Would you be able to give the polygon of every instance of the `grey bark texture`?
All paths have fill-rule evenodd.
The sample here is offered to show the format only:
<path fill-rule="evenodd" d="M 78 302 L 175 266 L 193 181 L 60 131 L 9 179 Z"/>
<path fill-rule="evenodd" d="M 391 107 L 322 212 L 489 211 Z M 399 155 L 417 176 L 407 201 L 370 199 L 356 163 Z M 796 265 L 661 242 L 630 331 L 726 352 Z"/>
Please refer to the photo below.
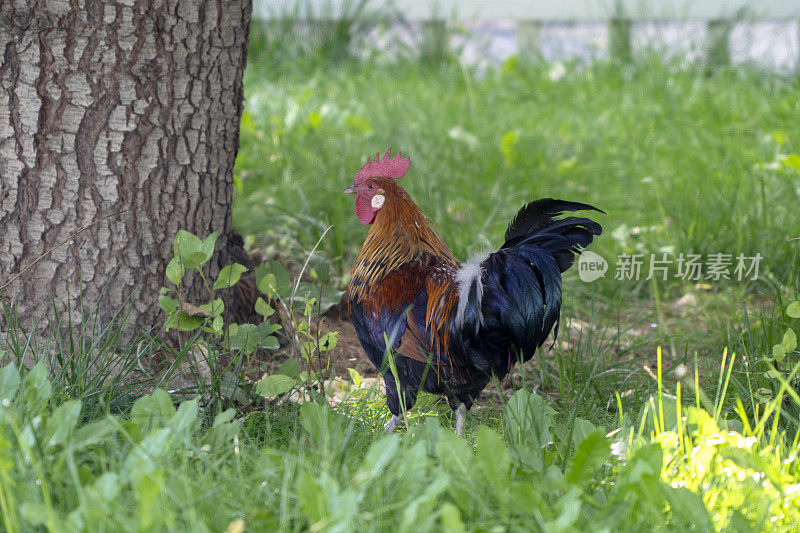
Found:
<path fill-rule="evenodd" d="M 0 293 L 0 300 L 9 302 L 16 292 L 17 315 L 29 324 L 48 309 L 54 299 L 58 314 L 75 304 L 81 290 L 83 302 L 101 302 L 101 315 L 107 319 L 131 301 L 130 323 L 148 331 L 164 321 L 157 302 L 159 288 L 167 283 L 164 273 L 177 229 L 186 229 L 203 238 L 214 230 L 220 232 L 217 250 L 222 262 L 246 261 L 240 238 L 231 230 L 232 171 L 239 141 L 239 123 L 243 101 L 242 80 L 253 0 L 0 0 L 0 286 L 51 248 L 83 227 L 90 227 L 49 254 Z M 132 339 L 132 327 L 124 336 Z"/>

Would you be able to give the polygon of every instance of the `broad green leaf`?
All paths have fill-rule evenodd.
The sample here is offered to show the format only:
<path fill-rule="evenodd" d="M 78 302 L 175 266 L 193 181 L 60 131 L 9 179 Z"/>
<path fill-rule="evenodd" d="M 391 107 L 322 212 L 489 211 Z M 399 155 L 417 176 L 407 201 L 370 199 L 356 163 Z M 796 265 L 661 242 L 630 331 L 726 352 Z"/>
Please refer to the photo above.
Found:
<path fill-rule="evenodd" d="M 234 408 L 230 408 L 216 415 L 213 423 L 211 428 L 217 428 L 229 423 L 235 418 L 236 412 Z"/>
<path fill-rule="evenodd" d="M 291 275 L 281 263 L 273 259 L 268 262 L 269 268 L 269 272 L 275 276 L 277 290 L 283 294 L 284 290 L 287 295 L 291 293 L 293 286 Z"/>
<path fill-rule="evenodd" d="M 516 392 L 509 400 L 504 409 L 510 452 L 517 463 L 532 471 L 540 471 L 543 467 L 543 448 L 553 441 L 551 431 L 552 422 L 555 411 L 545 403 L 544 399 L 523 389 Z"/>
<path fill-rule="evenodd" d="M 81 410 L 81 402 L 77 400 L 72 400 L 66 402 L 55 409 L 48 418 L 45 429 L 44 441 L 47 446 L 65 445 L 68 439 L 73 432 L 78 423 Z"/>
<path fill-rule="evenodd" d="M 619 472 L 617 479 L 615 490 L 624 497 L 636 499 L 637 504 L 649 509 L 650 513 L 661 517 L 664 511 L 664 490 L 665 486 L 660 479 L 660 475 L 663 465 L 663 452 L 660 443 L 653 443 L 642 446 L 634 451 Z"/>
<path fill-rule="evenodd" d="M 47 524 L 49 515 L 53 515 L 45 504 L 37 502 L 31 501 L 22 503 L 17 511 L 22 519 L 30 526 L 43 526 Z"/>
<path fill-rule="evenodd" d="M 146 396 L 139 398 L 134 404 L 131 411 L 130 420 L 143 428 L 145 433 L 150 428 L 161 424 L 165 421 L 170 419 L 174 416 L 175 410 L 171 399 L 168 393 L 162 389 L 158 389 Z"/>
<path fill-rule="evenodd" d="M 556 503 L 555 509 L 557 513 L 556 520 L 549 529 L 556 531 L 570 531 L 579 517 L 582 505 L 580 499 L 581 491 L 576 487 L 571 487 Z"/>
<path fill-rule="evenodd" d="M 261 277 L 260 277 L 257 283 L 258 288 L 260 292 L 264 294 L 270 298 L 274 298 L 278 295 L 277 288 L 277 283 L 276 279 L 274 275 L 270 273 L 266 273 Z M 263 263 L 261 266 L 264 267 Z"/>
<path fill-rule="evenodd" d="M 518 391 L 510 398 L 505 410 L 506 423 L 514 435 L 520 439 L 524 437 L 538 447 L 544 447 L 552 442 L 552 436 L 550 430 L 555 410 L 546 404 L 543 398 L 524 389 Z"/>
<path fill-rule="evenodd" d="M 157 502 L 163 490 L 164 484 L 164 471 L 153 468 L 138 470 L 129 466 L 129 470 L 135 471 L 134 486 L 134 490 L 138 504 L 139 513 L 137 513 L 138 527 L 143 531 L 147 531 L 154 530 L 157 522 L 162 516 L 158 509 Z M 139 450 L 135 449 L 131 457 L 135 456 Z"/>
<path fill-rule="evenodd" d="M 200 427 L 201 421 L 198 416 L 198 399 L 185 401 L 180 404 L 177 411 L 169 422 L 170 427 L 172 428 L 175 434 L 181 438 L 188 439 Z"/>
<path fill-rule="evenodd" d="M 351 380 L 356 388 L 360 388 L 362 382 L 362 378 L 359 372 L 356 370 L 352 368 L 348 368 L 348 370 Z"/>
<path fill-rule="evenodd" d="M 481 426 L 475 439 L 475 462 L 483 473 L 484 477 L 495 487 L 496 493 L 505 488 L 509 482 L 510 460 L 506 445 L 502 438 L 494 431 L 487 427 Z"/>
<path fill-rule="evenodd" d="M 251 324 L 231 325 L 229 328 L 229 342 L 231 350 L 237 350 L 247 354 L 252 354 L 257 348 L 270 349 L 277 349 L 279 346 L 278 339 L 271 334 L 277 329 L 267 321 L 257 325 Z"/>
<path fill-rule="evenodd" d="M 291 281 L 291 277 L 285 267 L 279 262 L 271 259 L 268 263 L 263 263 L 258 266 L 256 273 L 257 286 L 259 291 L 271 298 L 273 298 L 279 295 L 286 300 L 290 296 L 294 285 Z"/>
<path fill-rule="evenodd" d="M 511 507 L 521 511 L 540 510 L 544 510 L 550 507 L 543 499 L 543 495 L 548 493 L 546 486 L 543 486 L 546 480 L 540 478 L 538 483 L 534 484 L 530 479 L 512 481 L 509 488 L 509 502 Z"/>
<path fill-rule="evenodd" d="M 340 302 L 343 292 L 330 285 L 322 285 L 305 282 L 301 282 L 298 286 L 295 305 L 306 305 L 310 308 L 304 314 L 310 314 L 323 313 Z M 309 301 L 311 297 L 315 300 L 313 302 Z M 303 300 L 307 294 L 309 298 Z"/>
<path fill-rule="evenodd" d="M 783 362 L 786 354 L 786 347 L 781 343 L 773 346 L 772 355 L 777 362 Z"/>
<path fill-rule="evenodd" d="M 92 486 L 87 489 L 87 492 L 94 501 L 107 503 L 113 501 L 117 496 L 123 483 L 120 481 L 119 476 L 116 472 L 105 472 L 97 478 Z"/>
<path fill-rule="evenodd" d="M 599 430 L 594 424 L 584 419 L 575 417 L 572 428 L 571 441 L 574 449 L 592 433 Z"/>
<path fill-rule="evenodd" d="M 429 531 L 435 524 L 433 517 L 434 512 L 439 506 L 439 496 L 446 488 L 450 481 L 446 475 L 440 475 L 435 478 L 424 486 L 421 494 L 406 504 L 402 516 L 398 530 L 401 533 L 415 533 L 418 531 Z"/>
<path fill-rule="evenodd" d="M 76 450 L 96 445 L 102 442 L 109 436 L 117 432 L 117 427 L 112 418 L 106 418 L 83 425 L 73 433 L 71 441 L 71 446 Z"/>
<path fill-rule="evenodd" d="M 337 344 L 338 338 L 338 332 L 333 331 L 326 334 L 319 339 L 318 347 L 320 351 L 325 352 L 329 351 L 335 348 Z"/>
<path fill-rule="evenodd" d="M 8 399 L 9 400 L 13 400 L 19 387 L 20 381 L 19 372 L 13 362 L 0 369 L 0 401 Z"/>
<path fill-rule="evenodd" d="M 241 386 L 243 382 L 240 376 L 230 371 L 224 371 L 219 382 L 219 388 L 221 397 L 227 398 L 243 402 L 248 400 Z"/>
<path fill-rule="evenodd" d="M 203 242 L 201 246 L 201 250 L 205 256 L 205 261 L 207 261 L 212 257 L 218 236 L 218 232 L 212 232 Z"/>
<path fill-rule="evenodd" d="M 235 419 L 236 414 L 235 410 L 231 408 L 217 415 L 214 420 L 211 431 L 210 440 L 214 446 L 225 446 L 233 441 L 235 436 L 238 435 L 243 421 Z"/>
<path fill-rule="evenodd" d="M 702 496 L 682 487 L 676 488 L 664 486 L 662 491 L 672 510 L 670 518 L 670 525 L 674 526 L 676 531 L 683 531 L 714 532 L 715 528 L 704 503 Z M 742 529 L 730 528 L 730 523 L 725 530 L 732 531 L 753 531 L 753 528 Z"/>
<path fill-rule="evenodd" d="M 354 482 L 361 484 L 375 478 L 379 478 L 384 475 L 384 470 L 392 463 L 398 459 L 400 440 L 397 435 L 393 434 L 384 437 L 372 443 L 364 457 L 358 472 L 354 478 Z"/>
<path fill-rule="evenodd" d="M 608 457 L 610 450 L 609 443 L 601 431 L 593 431 L 583 439 L 577 447 L 576 451 L 572 458 L 570 466 L 565 477 L 568 482 L 583 485 L 590 481 L 594 472 Z"/>
<path fill-rule="evenodd" d="M 297 385 L 297 381 L 295 378 L 282 374 L 274 374 L 263 377 L 256 385 L 256 392 L 262 396 L 267 397 L 273 397 L 287 392 Z"/>
<path fill-rule="evenodd" d="M 222 316 L 216 316 L 212 322 L 212 326 L 211 327 L 214 333 L 218 334 L 222 334 L 221 333 L 223 329 L 223 320 Z"/>
<path fill-rule="evenodd" d="M 787 308 L 787 316 L 794 318 L 800 318 L 800 301 L 795 301 L 790 304 Z"/>
<path fill-rule="evenodd" d="M 170 450 L 169 442 L 174 432 L 169 428 L 157 428 L 150 431 L 138 444 L 134 445 L 124 464 L 125 472 L 136 486 L 142 478 L 150 474 L 160 466 L 160 458 Z"/>
<path fill-rule="evenodd" d="M 178 309 L 179 302 L 172 298 L 163 295 L 158 297 L 158 301 L 161 309 L 168 313 L 171 313 Z"/>
<path fill-rule="evenodd" d="M 196 236 L 191 233 L 184 230 L 179 230 L 176 236 L 176 244 L 177 250 L 182 266 L 187 269 L 197 269 L 208 260 L 203 246 L 203 242 Z"/>
<path fill-rule="evenodd" d="M 175 236 L 173 249 L 176 256 L 184 252 L 190 253 L 196 251 L 200 251 L 202 248 L 202 241 L 196 236 L 190 232 L 180 229 Z"/>
<path fill-rule="evenodd" d="M 38 415 L 44 409 L 52 394 L 52 387 L 47 377 L 47 371 L 42 361 L 40 361 L 26 374 L 22 381 L 22 385 L 19 392 L 20 396 L 26 407 L 27 414 L 32 417 Z"/>
<path fill-rule="evenodd" d="M 790 327 L 785 333 L 782 342 L 782 344 L 786 352 L 793 351 L 797 346 L 797 338 L 795 333 Z"/>
<path fill-rule="evenodd" d="M 663 452 L 660 444 L 656 443 L 652 443 L 644 446 L 635 451 L 623 470 L 620 476 L 620 481 L 627 483 L 636 483 L 645 478 L 657 479 L 661 472 L 663 461 Z"/>
<path fill-rule="evenodd" d="M 216 298 L 211 302 L 199 306 L 199 309 L 208 313 L 208 315 L 216 317 L 221 315 L 224 310 L 224 301 L 220 298 Z"/>
<path fill-rule="evenodd" d="M 599 430 L 596 426 L 587 420 L 576 417 L 570 425 L 564 424 L 560 424 L 554 425 L 553 430 L 557 438 L 564 453 L 570 452 L 568 457 L 576 450 L 578 445 L 591 433 Z M 570 439 L 568 443 L 566 439 Z"/>
<path fill-rule="evenodd" d="M 179 318 L 179 331 L 192 331 L 196 329 L 201 326 L 204 322 L 206 318 L 199 316 L 190 316 L 186 313 L 184 311 L 180 311 Z"/>
<path fill-rule="evenodd" d="M 185 269 L 182 265 L 177 255 L 167 264 L 166 270 L 166 275 L 169 280 L 176 285 L 179 285 L 185 272 Z"/>
<path fill-rule="evenodd" d="M 270 317 L 276 311 L 271 307 L 270 307 L 262 297 L 258 297 L 255 304 L 255 311 L 259 314 L 266 318 Z"/>
<path fill-rule="evenodd" d="M 299 362 L 297 358 L 292 357 L 284 361 L 281 365 L 278 370 L 278 374 L 282 374 L 289 377 L 296 378 L 300 374 L 301 370 L 299 364 Z"/>
<path fill-rule="evenodd" d="M 330 409 L 325 405 L 314 403 L 304 403 L 300 409 L 300 415 L 301 425 L 310 436 L 318 443 L 324 442 L 329 435 L 331 427 Z"/>
<path fill-rule="evenodd" d="M 238 263 L 233 263 L 232 265 L 228 265 L 222 268 L 216 279 L 214 286 L 214 289 L 222 289 L 230 287 L 236 284 L 240 279 L 242 274 L 247 271 L 246 267 Z"/>
<path fill-rule="evenodd" d="M 307 470 L 298 476 L 296 483 L 297 491 L 297 497 L 304 512 L 310 524 L 319 522 L 326 517 L 328 513 L 324 491 L 317 481 L 317 477 Z M 324 471 L 323 476 L 328 475 Z"/>
<path fill-rule="evenodd" d="M 165 331 L 169 332 L 172 328 L 177 328 L 179 323 L 180 315 L 179 311 L 176 310 L 170 314 L 165 322 Z"/>

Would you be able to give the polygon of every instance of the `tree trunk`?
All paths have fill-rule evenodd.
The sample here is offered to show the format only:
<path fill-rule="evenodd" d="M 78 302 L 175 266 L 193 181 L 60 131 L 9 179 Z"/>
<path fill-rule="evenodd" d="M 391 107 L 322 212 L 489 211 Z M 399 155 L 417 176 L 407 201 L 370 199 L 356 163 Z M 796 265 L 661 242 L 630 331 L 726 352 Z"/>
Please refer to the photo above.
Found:
<path fill-rule="evenodd" d="M 243 96 L 242 83 L 252 5 L 250 0 L 4 0 L 0 1 L 0 277 L 0 286 L 55 246 L 53 250 L 0 293 L 0 301 L 16 300 L 16 313 L 28 327 L 55 303 L 55 312 L 62 314 L 81 297 L 85 303 L 100 302 L 100 316 L 107 321 L 130 302 L 129 323 L 148 331 L 164 322 L 157 300 L 160 287 L 167 284 L 164 267 L 172 256 L 173 236 L 182 228 L 202 237 L 219 230 L 217 256 L 245 258 L 240 239 L 231 230 L 232 171 L 238 145 Z M 134 328 L 128 328 L 122 338 L 132 340 Z"/>

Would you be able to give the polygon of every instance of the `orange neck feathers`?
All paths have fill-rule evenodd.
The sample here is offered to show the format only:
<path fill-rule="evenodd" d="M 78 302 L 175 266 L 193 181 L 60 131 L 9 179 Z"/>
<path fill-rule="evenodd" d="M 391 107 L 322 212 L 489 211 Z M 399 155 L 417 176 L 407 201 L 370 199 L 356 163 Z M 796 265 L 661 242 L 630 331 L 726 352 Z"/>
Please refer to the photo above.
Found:
<path fill-rule="evenodd" d="M 386 178 L 376 178 L 375 185 L 383 189 L 385 200 L 381 208 L 377 213 L 355 262 L 350 285 L 351 297 L 360 302 L 364 300 L 379 281 L 405 264 L 416 261 L 428 263 L 430 259 L 435 259 L 434 263 L 456 266 L 457 262 L 424 215 L 408 194 L 394 180 Z"/>

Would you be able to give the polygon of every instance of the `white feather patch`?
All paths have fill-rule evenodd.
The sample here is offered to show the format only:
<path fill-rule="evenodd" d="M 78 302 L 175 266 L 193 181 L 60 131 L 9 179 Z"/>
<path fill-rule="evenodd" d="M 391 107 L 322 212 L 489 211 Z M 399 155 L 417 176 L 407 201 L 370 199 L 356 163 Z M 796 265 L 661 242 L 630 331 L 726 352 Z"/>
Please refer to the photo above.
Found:
<path fill-rule="evenodd" d="M 476 284 L 476 289 L 477 307 L 480 309 L 483 291 L 482 274 L 482 264 L 489 256 L 490 252 L 483 252 L 472 257 L 466 262 L 462 264 L 455 274 L 455 280 L 458 285 L 458 302 L 456 316 L 454 322 L 455 328 L 462 328 L 464 321 L 464 315 L 473 284 Z M 482 324 L 483 320 L 482 314 L 479 314 L 479 321 L 478 325 Z"/>
<path fill-rule="evenodd" d="M 385 196 L 383 195 L 377 194 L 373 196 L 371 200 L 371 204 L 372 208 L 376 209 L 380 209 L 384 203 L 385 201 Z"/>

